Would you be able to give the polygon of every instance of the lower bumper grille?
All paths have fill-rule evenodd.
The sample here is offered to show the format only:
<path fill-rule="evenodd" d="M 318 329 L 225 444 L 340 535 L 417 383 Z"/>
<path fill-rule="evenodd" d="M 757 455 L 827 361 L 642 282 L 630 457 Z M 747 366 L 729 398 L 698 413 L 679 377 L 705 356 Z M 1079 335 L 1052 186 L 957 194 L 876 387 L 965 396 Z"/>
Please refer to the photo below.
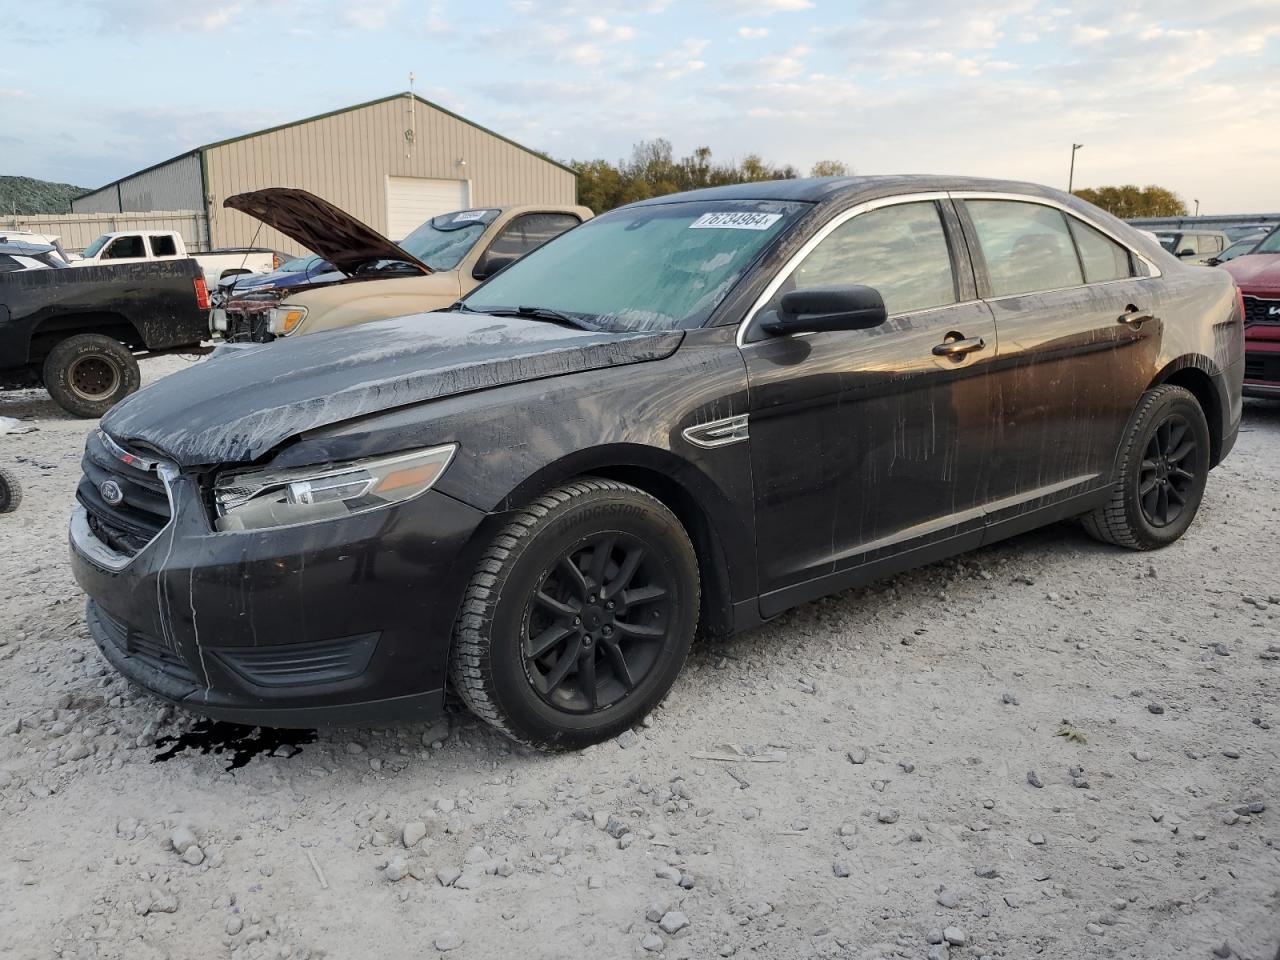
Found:
<path fill-rule="evenodd" d="M 107 640 L 123 653 L 131 657 L 137 657 L 147 665 L 177 680 L 194 683 L 198 679 L 179 653 L 161 639 L 149 635 L 130 626 L 99 608 L 97 616 Z"/>

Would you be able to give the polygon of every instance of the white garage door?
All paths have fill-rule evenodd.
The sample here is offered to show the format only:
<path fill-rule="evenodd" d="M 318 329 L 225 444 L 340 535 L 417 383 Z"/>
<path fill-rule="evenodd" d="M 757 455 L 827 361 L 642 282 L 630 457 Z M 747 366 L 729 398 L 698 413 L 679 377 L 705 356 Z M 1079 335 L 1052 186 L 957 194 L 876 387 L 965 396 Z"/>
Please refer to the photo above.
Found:
<path fill-rule="evenodd" d="M 386 183 L 388 238 L 399 241 L 427 220 L 437 215 L 465 208 L 469 205 L 467 181 L 406 177 L 387 176 Z"/>

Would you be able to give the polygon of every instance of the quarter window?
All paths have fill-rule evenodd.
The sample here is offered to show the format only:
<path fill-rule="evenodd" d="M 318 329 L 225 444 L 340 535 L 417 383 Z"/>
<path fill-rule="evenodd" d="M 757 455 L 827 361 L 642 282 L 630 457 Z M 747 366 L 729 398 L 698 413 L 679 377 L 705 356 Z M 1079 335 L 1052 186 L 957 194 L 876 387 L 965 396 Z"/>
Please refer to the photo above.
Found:
<path fill-rule="evenodd" d="M 986 264 L 994 298 L 1079 286 L 1085 281 L 1064 213 L 1054 208 L 1030 202 L 993 200 L 969 200 L 965 203 L 975 227 Z"/>
<path fill-rule="evenodd" d="M 162 257 L 175 256 L 177 252 L 174 237 L 166 235 L 150 236 L 150 243 L 153 256 L 158 257 Z"/>
<path fill-rule="evenodd" d="M 879 290 L 890 316 L 953 304 L 957 299 L 949 249 L 936 204 L 929 202 L 914 202 L 883 207 L 857 216 L 840 225 L 807 255 L 779 290 L 777 299 L 789 290 L 832 285 L 865 285 Z"/>
<path fill-rule="evenodd" d="M 1095 283 L 1127 278 L 1133 276 L 1132 262 L 1128 250 L 1092 227 L 1070 216 L 1068 221 L 1080 255 L 1086 282 Z"/>

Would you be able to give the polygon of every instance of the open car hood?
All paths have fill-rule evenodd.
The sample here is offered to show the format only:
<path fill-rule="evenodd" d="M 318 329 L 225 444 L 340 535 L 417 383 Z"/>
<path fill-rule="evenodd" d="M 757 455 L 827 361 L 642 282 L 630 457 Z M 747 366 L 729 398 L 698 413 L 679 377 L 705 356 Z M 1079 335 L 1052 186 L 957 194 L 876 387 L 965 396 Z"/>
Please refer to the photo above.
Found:
<path fill-rule="evenodd" d="M 223 206 L 248 214 L 301 244 L 326 260 L 343 273 L 351 275 L 362 266 L 382 260 L 392 260 L 405 263 L 425 274 L 433 272 L 430 267 L 373 229 L 331 203 L 305 190 L 277 187 L 238 194 L 225 199 Z"/>

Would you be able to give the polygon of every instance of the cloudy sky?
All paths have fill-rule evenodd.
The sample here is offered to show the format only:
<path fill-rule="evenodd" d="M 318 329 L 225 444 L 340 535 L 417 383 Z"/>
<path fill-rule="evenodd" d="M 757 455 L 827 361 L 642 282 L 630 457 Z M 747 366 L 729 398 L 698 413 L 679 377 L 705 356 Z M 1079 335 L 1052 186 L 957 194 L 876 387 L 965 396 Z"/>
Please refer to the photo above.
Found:
<path fill-rule="evenodd" d="M 95 186 L 207 142 L 404 90 L 412 70 L 422 96 L 560 159 L 625 156 L 636 140 L 667 136 L 679 154 L 705 144 L 726 160 L 752 152 L 805 169 L 818 159 L 839 158 L 861 173 L 932 172 L 1013 177 L 1065 187 L 1071 142 L 1085 144 L 1077 157 L 1077 187 L 1130 182 L 1166 185 L 1207 213 L 1280 211 L 1280 0 L 872 0 L 467 0 L 65 0 L 59 4 L 7 3 L 0 26 L 0 171 Z"/>

